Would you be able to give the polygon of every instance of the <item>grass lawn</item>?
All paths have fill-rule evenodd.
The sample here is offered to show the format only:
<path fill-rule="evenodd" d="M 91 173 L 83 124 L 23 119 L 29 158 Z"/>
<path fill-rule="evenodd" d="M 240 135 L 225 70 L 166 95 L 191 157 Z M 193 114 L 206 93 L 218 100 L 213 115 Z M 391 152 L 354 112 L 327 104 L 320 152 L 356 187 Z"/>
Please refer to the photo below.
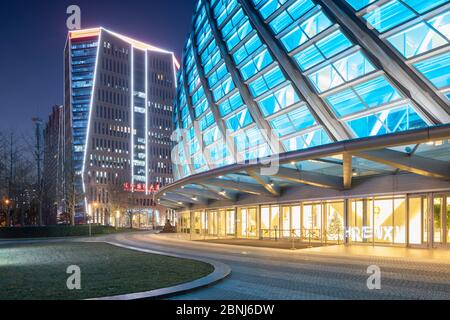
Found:
<path fill-rule="evenodd" d="M 0 300 L 67 300 L 93 298 L 145 291 L 172 286 L 194 280 L 205 276 L 213 272 L 213 267 L 206 263 L 138 252 L 98 243 L 62 243 L 58 244 L 28 244 L 8 246 L 0 246 Z M 81 290 L 68 290 L 66 284 L 67 280 L 70 275 L 65 272 L 70 265 L 78 265 L 81 269 Z"/>

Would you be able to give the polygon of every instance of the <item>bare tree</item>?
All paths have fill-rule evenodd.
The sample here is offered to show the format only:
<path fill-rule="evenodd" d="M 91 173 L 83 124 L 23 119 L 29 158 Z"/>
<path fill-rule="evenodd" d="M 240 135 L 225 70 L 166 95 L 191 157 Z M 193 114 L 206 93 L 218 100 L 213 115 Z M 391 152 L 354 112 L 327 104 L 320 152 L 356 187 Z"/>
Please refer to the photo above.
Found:
<path fill-rule="evenodd" d="M 84 198 L 84 194 L 80 193 L 76 188 L 77 177 L 74 169 L 73 168 L 72 163 L 70 157 L 64 162 L 65 182 L 64 202 L 65 204 L 65 215 L 67 219 L 66 223 L 75 226 L 75 218 L 77 206 L 82 202 Z"/>
<path fill-rule="evenodd" d="M 123 188 L 124 182 L 125 184 L 125 179 L 121 176 L 117 177 L 113 186 L 109 188 L 109 197 L 110 213 L 114 215 L 117 218 L 116 223 L 116 228 L 118 224 L 120 225 L 121 218 L 124 216 L 130 216 L 126 209 L 129 208 L 130 202 L 130 195 L 125 192 Z M 132 213 L 130 219 L 131 223 L 133 218 Z"/>
<path fill-rule="evenodd" d="M 12 132 L 0 132 L 0 199 L 3 203 L 3 214 L 4 216 L 2 224 L 7 226 L 18 225 L 36 224 L 36 215 L 35 206 L 37 197 L 35 175 L 32 151 L 28 146 L 30 139 L 23 135 L 18 136 L 16 133 Z M 4 206 L 7 199 L 8 205 Z"/>

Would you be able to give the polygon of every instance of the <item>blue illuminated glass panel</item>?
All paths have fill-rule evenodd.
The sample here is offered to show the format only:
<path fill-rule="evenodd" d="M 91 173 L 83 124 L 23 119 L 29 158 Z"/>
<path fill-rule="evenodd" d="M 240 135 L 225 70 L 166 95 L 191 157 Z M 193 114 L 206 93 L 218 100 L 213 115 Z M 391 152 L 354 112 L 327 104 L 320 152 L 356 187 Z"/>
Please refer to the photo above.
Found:
<path fill-rule="evenodd" d="M 281 110 L 291 106 L 299 102 L 300 100 L 297 94 L 291 85 L 289 85 L 264 98 L 258 103 L 263 114 L 266 117 L 276 113 Z"/>
<path fill-rule="evenodd" d="M 446 44 L 447 44 L 447 41 L 435 31 L 431 27 L 424 23 L 420 23 L 410 28 L 397 34 L 388 38 L 388 41 L 406 58 L 410 58 L 419 55 L 437 48 Z"/>
<path fill-rule="evenodd" d="M 378 107 L 401 99 L 401 95 L 397 91 L 384 77 L 377 78 L 330 96 L 326 100 L 328 103 L 339 117 L 343 117 L 352 114 L 371 108 Z"/>
<path fill-rule="evenodd" d="M 226 121 L 227 128 L 233 132 L 243 128 L 253 123 L 253 120 L 247 108 L 244 108 L 244 109 L 228 118 Z"/>
<path fill-rule="evenodd" d="M 381 6 L 366 14 L 363 18 L 381 33 L 386 31 L 414 17 L 416 14 L 398 0 L 393 0 Z"/>
<path fill-rule="evenodd" d="M 267 72 L 262 76 L 255 80 L 249 85 L 251 93 L 255 97 L 257 97 L 285 81 L 284 76 L 278 66 Z"/>
<path fill-rule="evenodd" d="M 304 71 L 341 52 L 347 49 L 352 46 L 352 43 L 338 30 L 325 38 L 297 53 L 294 57 L 300 67 Z"/>
<path fill-rule="evenodd" d="M 372 136 L 377 136 L 402 131 L 416 129 L 426 127 L 427 125 L 423 119 L 418 115 L 412 106 L 408 105 L 400 107 L 382 111 L 372 115 L 349 121 L 347 123 L 354 132 L 358 138 Z"/>
<path fill-rule="evenodd" d="M 345 0 L 357 11 L 358 11 L 363 8 L 376 1 L 377 0 Z"/>
<path fill-rule="evenodd" d="M 284 114 L 270 121 L 270 123 L 275 132 L 280 136 L 285 136 L 292 133 L 303 130 L 314 125 L 316 123 L 314 119 L 307 108 L 308 107 L 300 107 L 286 114 Z"/>
<path fill-rule="evenodd" d="M 320 129 L 304 134 L 291 138 L 283 140 L 282 143 L 286 151 L 295 151 L 328 144 L 332 142 L 329 138 L 327 134 L 324 129 Z"/>
<path fill-rule="evenodd" d="M 369 60 L 359 51 L 328 65 L 308 76 L 319 92 L 323 92 L 336 87 L 346 82 L 351 81 L 367 74 L 375 70 L 374 67 Z"/>
<path fill-rule="evenodd" d="M 450 11 L 446 11 L 446 12 L 442 14 L 437 16 L 429 21 L 432 27 L 436 29 L 449 40 L 450 40 Z"/>
<path fill-rule="evenodd" d="M 421 14 L 426 12 L 439 6 L 450 1 L 446 0 L 403 0 L 407 5 L 411 7 L 416 11 Z"/>
<path fill-rule="evenodd" d="M 415 64 L 416 69 L 424 75 L 436 88 L 441 89 L 450 86 L 450 52 L 449 52 L 433 57 L 421 62 Z"/>

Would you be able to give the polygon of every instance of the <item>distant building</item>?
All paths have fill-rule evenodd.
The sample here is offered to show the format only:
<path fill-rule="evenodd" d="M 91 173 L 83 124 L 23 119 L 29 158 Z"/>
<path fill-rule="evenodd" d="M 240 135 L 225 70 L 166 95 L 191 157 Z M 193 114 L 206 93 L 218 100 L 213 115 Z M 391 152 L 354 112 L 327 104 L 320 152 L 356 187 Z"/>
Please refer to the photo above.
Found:
<path fill-rule="evenodd" d="M 153 205 L 153 192 L 166 184 L 173 182 L 171 160 L 172 113 L 176 82 L 175 77 L 178 65 L 173 53 L 149 45 L 102 28 L 96 28 L 69 32 L 65 50 L 65 152 L 68 165 L 65 169 L 67 186 L 75 186 L 76 216 L 77 220 L 88 221 L 88 216 L 93 223 L 110 225 L 117 223 L 117 211 L 129 211 L 154 217 L 164 217 L 166 212 L 161 212 Z M 165 224 L 164 218 L 155 222 L 153 217 L 151 223 Z M 150 224 L 150 219 L 141 219 L 146 224 Z"/>
<path fill-rule="evenodd" d="M 56 224 L 58 216 L 65 212 L 65 205 L 63 200 L 64 196 L 64 111 L 62 106 L 54 106 L 45 126 L 44 133 L 44 151 L 43 186 L 43 218 L 46 225 Z"/>

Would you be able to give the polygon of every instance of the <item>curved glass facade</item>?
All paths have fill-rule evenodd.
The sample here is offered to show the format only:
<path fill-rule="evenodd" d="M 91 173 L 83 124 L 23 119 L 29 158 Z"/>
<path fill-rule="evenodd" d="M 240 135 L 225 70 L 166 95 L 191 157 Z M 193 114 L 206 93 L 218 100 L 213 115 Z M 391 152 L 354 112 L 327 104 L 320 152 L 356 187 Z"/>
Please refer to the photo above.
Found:
<path fill-rule="evenodd" d="M 248 161 L 276 154 L 300 150 L 340 141 L 382 135 L 449 123 L 450 71 L 450 0 L 433 1 L 397 0 L 390 1 L 348 0 L 344 1 L 314 0 L 199 0 L 193 20 L 193 29 L 185 44 L 182 65 L 177 77 L 178 89 L 174 120 L 177 131 L 174 171 L 176 179 L 242 161 Z M 395 68 L 401 69 L 405 73 L 396 73 Z"/>

